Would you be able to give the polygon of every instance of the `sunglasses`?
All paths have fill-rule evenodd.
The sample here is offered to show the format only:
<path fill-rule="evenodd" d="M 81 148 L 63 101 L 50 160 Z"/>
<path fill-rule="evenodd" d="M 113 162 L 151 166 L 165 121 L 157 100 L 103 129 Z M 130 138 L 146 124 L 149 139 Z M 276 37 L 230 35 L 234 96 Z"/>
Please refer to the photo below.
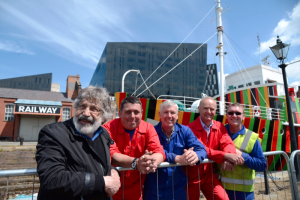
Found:
<path fill-rule="evenodd" d="M 231 115 L 237 114 L 235 115 L 238 116 L 242 114 L 241 112 L 229 112 L 226 114 Z"/>

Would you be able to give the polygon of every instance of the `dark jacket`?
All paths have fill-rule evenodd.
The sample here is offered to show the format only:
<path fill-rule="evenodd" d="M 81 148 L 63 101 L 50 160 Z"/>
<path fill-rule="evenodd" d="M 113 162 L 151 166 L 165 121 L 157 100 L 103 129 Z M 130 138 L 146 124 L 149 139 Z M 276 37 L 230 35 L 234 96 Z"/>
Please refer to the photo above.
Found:
<path fill-rule="evenodd" d="M 38 196 L 38 200 L 52 200 L 69 199 L 80 200 L 83 198 L 84 200 L 95 199 L 100 200 L 105 199 L 109 199 L 106 195 L 104 190 L 105 186 L 103 176 L 110 175 L 111 170 L 104 171 L 98 155 L 88 143 L 86 138 L 78 134 L 73 123 L 73 119 L 71 119 L 66 121 L 47 125 L 40 131 L 38 140 L 36 156 L 37 166 L 37 171 L 39 175 L 40 183 L 40 188 Z M 108 169 L 111 169 L 109 145 L 113 143 L 107 131 L 103 128 L 100 137 L 104 147 L 107 160 Z"/>

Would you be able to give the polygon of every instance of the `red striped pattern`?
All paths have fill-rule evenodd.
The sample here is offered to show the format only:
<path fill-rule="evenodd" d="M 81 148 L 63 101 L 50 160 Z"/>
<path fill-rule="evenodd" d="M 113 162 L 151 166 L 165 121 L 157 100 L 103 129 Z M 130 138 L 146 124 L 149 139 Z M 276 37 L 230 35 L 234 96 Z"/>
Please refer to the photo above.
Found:
<path fill-rule="evenodd" d="M 120 93 L 119 106 L 118 108 L 120 109 L 121 104 L 122 100 L 126 97 L 127 93 L 121 92 Z"/>
<path fill-rule="evenodd" d="M 266 121 L 265 119 L 261 119 L 260 122 L 259 131 L 258 129 L 259 138 L 263 139 L 264 135 L 262 132 L 262 129 L 265 127 Z"/>
<path fill-rule="evenodd" d="M 278 133 L 279 121 L 274 121 L 274 127 L 273 136 L 272 140 L 271 151 L 276 151 L 277 149 Z"/>
<path fill-rule="evenodd" d="M 146 115 L 147 105 L 148 99 L 140 98 L 140 100 L 142 104 L 143 113 L 142 120 L 145 120 L 146 116 L 144 115 Z"/>
<path fill-rule="evenodd" d="M 191 113 L 192 112 L 184 112 L 183 114 L 182 125 L 188 125 L 190 123 Z"/>
<path fill-rule="evenodd" d="M 244 125 L 248 130 L 249 128 L 250 122 L 250 118 L 246 117 L 244 121 Z"/>

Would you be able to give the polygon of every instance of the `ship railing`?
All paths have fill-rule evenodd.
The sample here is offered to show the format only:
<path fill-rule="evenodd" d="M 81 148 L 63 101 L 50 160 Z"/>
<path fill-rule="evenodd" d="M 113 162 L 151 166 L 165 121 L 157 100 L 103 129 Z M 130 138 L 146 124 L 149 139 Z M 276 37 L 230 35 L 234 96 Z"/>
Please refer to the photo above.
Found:
<path fill-rule="evenodd" d="M 270 120 L 287 121 L 286 111 L 282 109 L 265 107 L 263 106 L 252 105 L 246 104 L 240 104 L 244 106 L 244 108 L 245 116 L 251 118 L 258 118 Z M 179 110 L 189 112 L 199 113 L 198 108 L 197 110 L 198 105 L 193 105 L 193 103 L 199 100 L 201 100 L 200 98 L 188 97 L 184 96 L 166 95 L 162 95 L 157 98 L 157 99 L 168 100 L 166 99 L 173 100 L 180 102 L 179 106 Z M 233 102 L 224 102 L 224 108 L 225 114 L 228 107 Z M 220 101 L 216 101 L 217 105 L 217 107 L 216 114 L 220 115 L 220 111 L 219 107 Z"/>
<path fill-rule="evenodd" d="M 267 169 L 263 172 L 256 172 L 255 185 L 255 199 L 272 199 L 274 198 L 283 200 L 284 199 L 299 199 L 299 193 L 297 187 L 297 183 L 294 171 L 290 164 L 288 155 L 282 151 L 273 151 L 271 152 L 264 152 L 264 155 L 267 162 Z M 31 193 L 30 197 L 33 199 L 36 199 L 36 193 L 38 192 L 39 186 L 38 178 L 36 178 L 38 174 L 36 169 L 20 169 L 18 170 L 6 170 L 0 171 L 0 183 L 5 183 L 6 186 L 0 186 L 0 194 L 7 199 L 8 199 L 15 194 L 25 193 L 21 190 L 27 189 L 27 193 Z M 24 177 L 33 176 L 31 184 L 24 187 L 20 186 L 18 182 L 19 179 L 12 179 L 20 176 Z M 157 167 L 161 168 L 170 167 L 179 166 L 183 166 L 183 165 L 164 162 Z M 124 173 L 126 171 L 134 169 L 128 168 L 118 167 L 120 173 Z M 211 160 L 205 159 L 200 165 L 204 164 L 215 163 Z M 205 199 L 202 192 L 201 193 L 201 187 L 199 188 L 200 194 L 200 199 Z M 300 153 L 300 151 L 296 151 L 296 152 L 292 154 L 291 159 L 296 154 Z M 172 172 L 172 181 L 176 180 L 176 176 L 173 176 L 173 170 Z M 125 190 L 127 189 L 121 186 L 120 190 Z M 142 185 L 140 189 L 138 192 L 142 193 Z M 123 196 L 123 199 L 129 199 L 131 198 Z M 200 174 L 198 173 L 199 180 L 201 180 Z M 141 185 L 141 174 L 140 176 L 140 185 Z M 156 188 L 158 193 L 159 193 L 158 187 Z M 124 183 L 124 179 L 120 181 Z M 188 178 L 187 181 L 187 188 L 188 186 Z M 185 172 L 188 173 L 187 169 Z M 173 194 L 174 192 L 174 186 L 173 189 Z M 158 179 L 161 177 L 157 177 Z"/>

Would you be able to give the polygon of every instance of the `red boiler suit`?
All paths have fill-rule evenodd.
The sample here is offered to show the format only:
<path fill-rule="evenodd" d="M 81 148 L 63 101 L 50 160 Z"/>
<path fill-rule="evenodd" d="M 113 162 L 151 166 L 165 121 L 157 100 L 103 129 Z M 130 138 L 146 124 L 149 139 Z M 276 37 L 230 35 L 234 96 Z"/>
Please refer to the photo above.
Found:
<path fill-rule="evenodd" d="M 236 154 L 235 146 L 227 132 L 227 131 L 223 124 L 220 122 L 213 120 L 213 124 L 210 130 L 209 138 L 207 143 L 207 133 L 202 126 L 200 120 L 200 116 L 198 118 L 188 125 L 198 139 L 203 143 L 205 147 L 207 152 L 208 158 L 214 161 L 219 164 L 224 163 L 224 157 L 225 153 L 232 153 Z M 189 200 L 199 200 L 200 193 L 199 192 L 199 181 L 200 183 L 200 188 L 207 200 L 208 199 L 229 199 L 222 185 L 217 176 L 214 172 L 214 163 L 208 164 L 201 164 L 197 166 L 188 166 L 188 175 L 187 173 L 188 181 L 188 190 Z"/>
<path fill-rule="evenodd" d="M 145 150 L 151 151 L 154 153 L 161 153 L 165 160 L 165 156 L 163 148 L 160 143 L 158 136 L 152 124 L 146 122 L 142 120 L 138 127 L 136 129 L 131 140 L 130 134 L 125 131 L 121 122 L 121 118 L 119 118 L 111 121 L 103 125 L 103 126 L 109 133 L 111 137 L 115 142 L 110 148 L 111 160 L 114 153 L 120 153 L 136 158 L 140 158 L 145 152 Z M 141 174 L 141 183 L 140 180 L 140 172 L 137 170 L 132 170 L 128 171 L 121 172 L 120 182 L 121 180 L 121 186 L 119 190 L 113 197 L 114 200 L 119 200 L 123 199 L 123 191 L 124 193 L 124 199 L 136 200 L 141 199 L 141 193 L 145 178 L 145 175 Z M 124 184 L 122 183 L 124 179 Z M 122 176 L 125 175 L 125 177 Z"/>

